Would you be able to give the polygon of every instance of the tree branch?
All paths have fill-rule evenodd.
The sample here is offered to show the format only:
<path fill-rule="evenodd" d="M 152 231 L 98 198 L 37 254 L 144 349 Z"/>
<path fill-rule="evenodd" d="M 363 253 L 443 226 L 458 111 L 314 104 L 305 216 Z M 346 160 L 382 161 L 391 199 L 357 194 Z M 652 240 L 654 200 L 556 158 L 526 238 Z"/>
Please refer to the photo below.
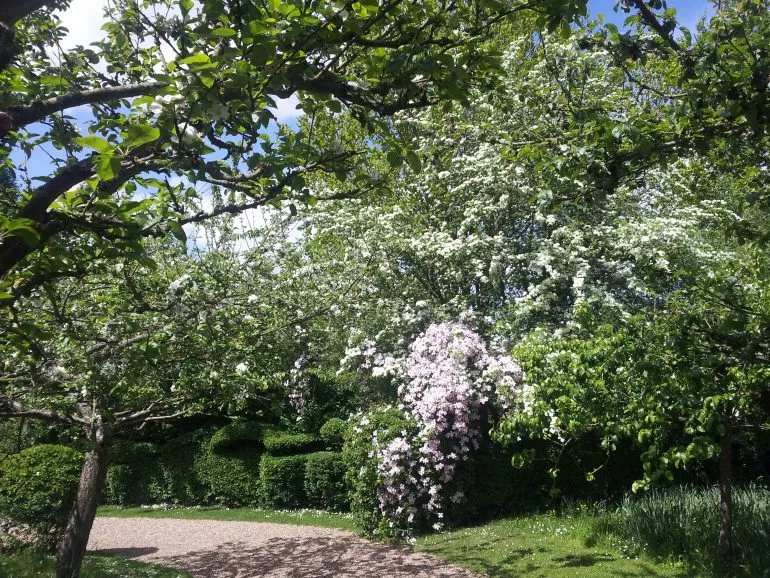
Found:
<path fill-rule="evenodd" d="M 67 416 L 55 411 L 25 408 L 19 401 L 7 400 L 4 403 L 0 400 L 0 407 L 4 407 L 5 411 L 0 411 L 0 418 L 30 418 L 61 423 L 72 423 L 74 422 L 83 423 L 82 420 L 74 416 Z"/>
<path fill-rule="evenodd" d="M 6 0 L 0 8 L 0 21 L 9 25 L 12 25 L 22 18 L 29 15 L 47 4 L 52 4 L 51 0 Z"/>
<path fill-rule="evenodd" d="M 0 126 L 0 137 L 5 136 L 10 130 L 14 130 L 31 123 L 39 121 L 51 114 L 78 106 L 149 94 L 167 86 L 167 83 L 153 81 L 115 87 L 111 86 L 77 92 L 36 101 L 27 106 L 10 108 L 0 113 L 5 113 L 10 117 L 10 121 Z M 8 124 L 12 125 L 6 128 Z"/>
<path fill-rule="evenodd" d="M 675 41 L 671 33 L 658 19 L 646 4 L 644 0 L 631 0 L 631 3 L 636 7 L 645 23 L 653 29 L 668 46 L 677 52 L 681 52 L 682 50 L 678 42 Z"/>

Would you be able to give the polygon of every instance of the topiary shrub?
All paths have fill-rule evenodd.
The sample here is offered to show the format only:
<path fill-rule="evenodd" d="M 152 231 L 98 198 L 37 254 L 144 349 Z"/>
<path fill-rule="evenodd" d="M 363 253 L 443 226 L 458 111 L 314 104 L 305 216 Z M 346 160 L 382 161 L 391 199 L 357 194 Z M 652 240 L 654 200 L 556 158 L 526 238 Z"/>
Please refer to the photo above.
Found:
<path fill-rule="evenodd" d="M 163 493 L 162 484 L 158 482 L 159 472 L 162 468 L 160 446 L 147 442 L 137 442 L 126 440 L 121 440 L 114 443 L 110 451 L 110 465 L 107 473 L 102 501 L 107 504 L 118 505 L 137 505 L 146 504 L 158 501 L 151 496 L 151 489 L 156 493 Z"/>
<path fill-rule="evenodd" d="M 347 428 L 347 423 L 343 420 L 339 418 L 330 418 L 320 429 L 320 436 L 328 448 L 335 451 L 341 450 L 344 440 L 344 435 Z"/>
<path fill-rule="evenodd" d="M 36 535 L 34 538 L 38 545 L 48 550 L 53 549 L 66 525 L 67 519 L 75 498 L 84 456 L 79 452 L 65 446 L 53 445 L 38 445 L 7 456 L 0 463 L 0 516 L 12 522 L 28 525 Z"/>
<path fill-rule="evenodd" d="M 262 446 L 263 428 L 259 423 L 238 421 L 227 425 L 221 428 L 215 432 L 211 439 L 211 449 L 215 452 L 224 453 L 228 450 L 244 446 Z"/>
<path fill-rule="evenodd" d="M 308 455 L 306 468 L 304 485 L 309 504 L 315 507 L 332 511 L 341 511 L 349 509 L 348 486 L 345 479 L 345 465 L 341 453 L 335 452 L 319 452 Z"/>
<path fill-rule="evenodd" d="M 196 479 L 205 487 L 205 501 L 231 507 L 257 506 L 260 499 L 259 471 L 262 453 L 258 448 L 246 446 L 234 447 L 224 451 L 221 445 L 216 446 L 214 436 L 201 445 L 199 451 L 194 460 L 194 470 Z"/>
<path fill-rule="evenodd" d="M 320 438 L 309 434 L 299 433 L 292 434 L 283 432 L 269 431 L 264 436 L 263 441 L 266 451 L 273 456 L 283 456 L 309 453 L 321 449 L 322 445 Z"/>
<path fill-rule="evenodd" d="M 308 456 L 304 455 L 280 456 L 264 455 L 259 464 L 260 501 L 262 506 L 270 508 L 292 508 L 307 506 L 307 495 L 305 489 L 305 475 Z"/>

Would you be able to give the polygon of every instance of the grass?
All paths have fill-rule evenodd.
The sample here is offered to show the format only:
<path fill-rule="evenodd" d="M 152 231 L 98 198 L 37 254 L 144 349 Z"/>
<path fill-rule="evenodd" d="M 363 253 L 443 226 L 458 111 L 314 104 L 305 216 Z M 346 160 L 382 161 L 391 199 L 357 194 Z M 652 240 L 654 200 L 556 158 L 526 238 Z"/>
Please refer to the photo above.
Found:
<path fill-rule="evenodd" d="M 115 556 L 100 554 L 88 554 L 84 561 L 81 578 L 193 578 L 187 573 L 159 565 L 143 563 Z M 0 552 L 0 578 L 49 578 L 53 572 L 54 564 L 54 557 L 31 549 L 26 549 L 15 553 L 6 553 Z"/>
<path fill-rule="evenodd" d="M 306 509 L 300 510 L 279 510 L 240 508 L 193 507 L 189 508 L 177 507 L 168 508 L 164 507 L 136 507 L 126 508 L 111 506 L 103 506 L 98 509 L 97 515 L 104 517 L 137 517 L 186 519 L 195 520 L 206 519 L 211 520 L 265 522 L 302 525 L 341 529 L 355 531 L 353 515 L 342 513 L 331 513 L 323 511 Z"/>
<path fill-rule="evenodd" d="M 451 531 L 418 538 L 415 548 L 438 556 L 452 563 L 492 577 L 572 578 L 587 577 L 675 577 L 694 576 L 690 570 L 679 564 L 657 561 L 650 558 L 629 556 L 622 542 L 610 534 L 600 535 L 594 531 L 596 519 L 589 515 L 575 517 L 544 515 L 535 515 L 521 518 L 498 520 L 482 526 Z"/>
<path fill-rule="evenodd" d="M 607 530 L 625 537 L 631 545 L 664 558 L 680 558 L 704 575 L 708 574 L 751 577 L 770 576 L 770 490 L 757 485 L 734 488 L 734 515 L 733 538 L 736 549 L 736 562 L 728 568 L 719 568 L 716 543 L 719 530 L 719 493 L 717 488 L 677 487 L 650 491 L 642 495 L 626 498 L 615 515 L 607 519 Z"/>

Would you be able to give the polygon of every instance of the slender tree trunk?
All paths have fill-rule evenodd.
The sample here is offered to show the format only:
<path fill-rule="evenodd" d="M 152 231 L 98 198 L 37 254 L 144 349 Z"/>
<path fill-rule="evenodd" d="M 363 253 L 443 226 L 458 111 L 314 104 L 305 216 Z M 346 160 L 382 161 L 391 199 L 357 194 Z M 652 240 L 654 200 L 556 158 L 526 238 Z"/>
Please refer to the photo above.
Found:
<path fill-rule="evenodd" d="M 105 483 L 108 461 L 108 449 L 103 440 L 99 441 L 102 436 L 97 435 L 97 443 L 94 449 L 87 454 L 81 473 L 77 496 L 66 527 L 64 535 L 59 546 L 54 578 L 78 578 L 92 526 L 101 494 Z"/>
<path fill-rule="evenodd" d="M 720 517 L 720 528 L 718 544 L 719 563 L 726 567 L 734 560 L 734 548 L 732 532 L 733 528 L 733 507 L 732 484 L 732 434 L 729 428 L 720 441 L 721 448 L 719 461 Z"/>

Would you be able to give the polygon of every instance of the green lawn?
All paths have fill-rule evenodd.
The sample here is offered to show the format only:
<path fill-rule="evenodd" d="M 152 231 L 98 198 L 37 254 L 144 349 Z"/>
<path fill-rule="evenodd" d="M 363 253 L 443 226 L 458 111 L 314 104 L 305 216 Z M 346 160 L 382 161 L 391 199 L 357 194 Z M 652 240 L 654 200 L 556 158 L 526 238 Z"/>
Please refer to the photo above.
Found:
<path fill-rule="evenodd" d="M 592 533 L 593 519 L 589 517 L 574 518 L 540 515 L 497 521 L 481 526 L 425 536 L 418 539 L 415 548 L 438 556 L 454 564 L 495 577 L 559 578 L 592 577 L 674 577 L 693 576 L 683 567 L 654 561 L 648 558 L 627 557 L 622 543 L 609 537 L 598 538 Z"/>
<path fill-rule="evenodd" d="M 84 561 L 81 578 L 193 578 L 185 572 L 158 565 L 143 563 L 115 556 L 99 554 L 88 554 Z M 54 557 L 46 555 L 34 550 L 24 550 L 17 553 L 0 553 L 0 578 L 49 578 L 53 572 L 54 564 Z"/>
<path fill-rule="evenodd" d="M 106 517 L 140 517 L 190 519 L 205 519 L 231 521 L 245 521 L 279 523 L 335 528 L 355 531 L 354 523 L 351 514 L 332 513 L 316 510 L 279 510 L 236 508 L 232 509 L 208 507 L 178 508 L 162 509 L 140 508 L 123 508 L 111 506 L 101 506 L 96 515 Z"/>

